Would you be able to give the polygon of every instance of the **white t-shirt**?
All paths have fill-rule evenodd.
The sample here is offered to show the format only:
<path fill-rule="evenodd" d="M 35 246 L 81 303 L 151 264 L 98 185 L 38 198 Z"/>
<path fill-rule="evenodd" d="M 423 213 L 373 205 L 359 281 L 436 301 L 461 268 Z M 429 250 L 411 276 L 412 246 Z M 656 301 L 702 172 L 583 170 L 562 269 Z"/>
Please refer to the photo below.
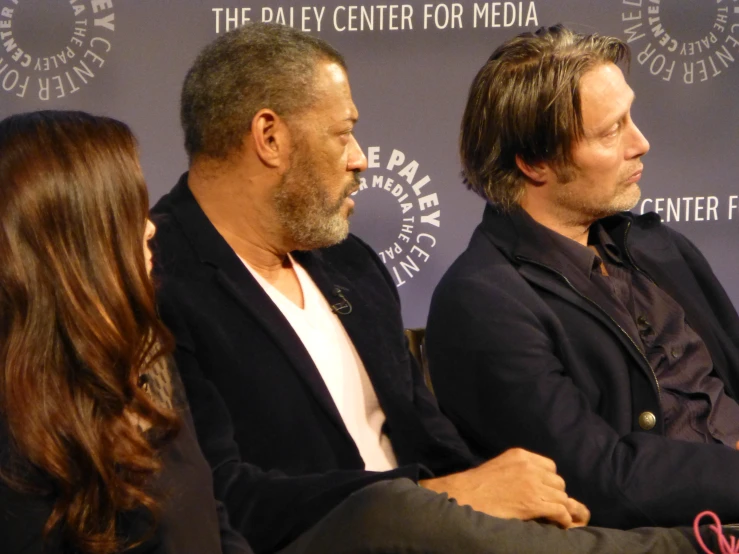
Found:
<path fill-rule="evenodd" d="M 349 433 L 354 440 L 365 463 L 365 470 L 382 471 L 399 467 L 389 439 L 381 430 L 386 419 L 362 361 L 345 329 L 324 296 L 304 269 L 290 257 L 291 262 L 296 273 L 303 293 L 304 309 L 300 308 L 272 285 L 242 258 L 242 261 L 292 326 L 316 365 Z"/>

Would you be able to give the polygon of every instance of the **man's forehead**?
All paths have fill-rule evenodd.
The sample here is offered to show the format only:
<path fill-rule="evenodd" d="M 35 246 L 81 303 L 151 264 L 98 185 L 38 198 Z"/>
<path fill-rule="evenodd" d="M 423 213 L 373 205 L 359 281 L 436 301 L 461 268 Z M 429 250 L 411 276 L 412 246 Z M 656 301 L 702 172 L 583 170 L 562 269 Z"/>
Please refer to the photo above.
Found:
<path fill-rule="evenodd" d="M 330 126 L 342 124 L 355 124 L 359 118 L 359 113 L 350 96 L 348 101 L 343 101 L 327 96 L 321 95 L 314 102 L 304 109 L 297 119 L 313 120 Z"/>
<path fill-rule="evenodd" d="M 589 71 L 582 77 L 580 85 L 581 93 L 581 109 L 584 122 L 598 124 L 612 118 L 617 118 L 629 111 L 636 94 L 627 83 L 620 69 L 613 64 L 600 65 Z"/>
<path fill-rule="evenodd" d="M 348 76 L 345 71 L 338 63 L 334 62 L 323 62 L 323 66 L 327 79 L 334 84 L 341 85 L 345 83 L 348 84 Z"/>
<path fill-rule="evenodd" d="M 619 67 L 612 63 L 604 63 L 596 66 L 584 73 L 580 80 L 580 89 L 582 94 L 588 94 L 592 96 L 600 96 L 606 94 L 623 94 L 629 92 L 633 95 L 633 92 L 627 83 L 623 73 Z"/>
<path fill-rule="evenodd" d="M 317 61 L 314 71 L 312 88 L 314 93 L 319 95 L 337 93 L 349 89 L 349 81 L 347 73 L 341 65 L 335 62 L 327 60 Z"/>
<path fill-rule="evenodd" d="M 307 110 L 306 115 L 312 115 L 322 117 L 329 117 L 334 123 L 345 122 L 356 122 L 359 116 L 357 108 L 353 101 L 346 71 L 338 63 L 325 61 L 319 63 L 316 72 L 314 90 L 315 100 Z"/>

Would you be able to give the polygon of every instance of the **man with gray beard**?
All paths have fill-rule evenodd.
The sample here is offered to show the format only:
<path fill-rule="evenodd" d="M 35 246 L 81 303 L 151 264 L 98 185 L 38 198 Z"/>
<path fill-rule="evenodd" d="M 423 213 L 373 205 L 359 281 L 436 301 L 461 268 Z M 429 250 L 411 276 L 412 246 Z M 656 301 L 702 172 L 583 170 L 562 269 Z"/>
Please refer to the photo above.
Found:
<path fill-rule="evenodd" d="M 619 67 L 628 64 L 629 47 L 616 37 L 577 34 L 559 26 L 512 38 L 495 51 L 473 81 L 462 124 L 461 154 L 467 186 L 489 202 L 467 249 L 446 273 L 432 297 L 427 333 L 430 370 L 440 404 L 475 451 L 488 457 L 515 444 L 553 458 L 571 493 L 591 508 L 593 524 L 628 529 L 638 525 L 689 525 L 700 510 L 713 509 L 724 521 L 739 522 L 739 337 L 739 317 L 705 259 L 688 239 L 663 224 L 655 213 L 638 216 L 628 212 L 640 198 L 639 182 L 649 144 L 630 116 L 634 95 Z"/>
<path fill-rule="evenodd" d="M 550 459 L 519 449 L 511 449 L 484 463 L 472 454 L 435 402 L 406 347 L 397 291 L 382 263 L 368 246 L 348 232 L 348 218 L 355 205 L 350 196 L 367 161 L 352 132 L 358 118 L 342 56 L 322 40 L 280 25 L 251 24 L 221 36 L 201 53 L 185 79 L 180 110 L 191 168 L 151 212 L 158 227 L 156 243 L 160 312 L 177 340 L 176 360 L 186 388 L 202 448 L 213 469 L 216 494 L 227 505 L 232 524 L 246 536 L 256 552 L 335 554 L 357 552 L 477 553 L 482 552 L 693 552 L 687 531 L 649 529 L 627 533 L 585 527 L 589 510 L 565 493 L 565 484 Z"/>

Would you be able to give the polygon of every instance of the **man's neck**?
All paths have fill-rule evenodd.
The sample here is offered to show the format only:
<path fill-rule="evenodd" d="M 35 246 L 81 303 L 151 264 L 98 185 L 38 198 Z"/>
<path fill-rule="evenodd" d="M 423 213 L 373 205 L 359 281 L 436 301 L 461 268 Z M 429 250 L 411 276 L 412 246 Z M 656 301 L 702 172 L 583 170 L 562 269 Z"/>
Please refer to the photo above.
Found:
<path fill-rule="evenodd" d="M 521 207 L 538 223 L 553 231 L 585 246 L 588 244 L 589 231 L 590 227 L 594 221 L 586 221 L 581 216 L 574 214 L 562 209 L 553 209 L 549 206 L 543 206 L 539 203 L 528 198 L 524 197 L 521 202 Z"/>
<path fill-rule="evenodd" d="M 235 167 L 199 167 L 195 165 L 189 169 L 188 185 L 198 203 L 208 218 L 235 253 L 268 282 L 299 307 L 304 308 L 304 298 L 300 283 L 288 255 L 290 249 L 280 232 L 281 228 L 274 213 L 270 208 L 270 187 L 259 186 L 260 175 L 251 175 Z"/>
<path fill-rule="evenodd" d="M 212 167 L 194 166 L 189 171 L 188 186 L 204 213 L 233 250 L 269 281 L 277 274 L 287 269 L 291 271 L 287 254 L 290 250 L 280 233 L 280 227 L 276 222 L 276 216 L 269 207 L 269 188 L 258 186 L 255 176 L 247 174 L 234 167 L 221 166 L 214 171 Z"/>

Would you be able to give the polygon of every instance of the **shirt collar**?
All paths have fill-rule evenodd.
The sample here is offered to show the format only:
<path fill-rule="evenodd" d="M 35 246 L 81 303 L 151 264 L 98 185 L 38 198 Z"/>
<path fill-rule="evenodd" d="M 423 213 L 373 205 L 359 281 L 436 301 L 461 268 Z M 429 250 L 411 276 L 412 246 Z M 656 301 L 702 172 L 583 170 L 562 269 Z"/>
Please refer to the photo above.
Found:
<path fill-rule="evenodd" d="M 601 261 L 593 249 L 583 245 L 542 225 L 537 223 L 539 232 L 547 235 L 553 248 L 568 260 L 569 264 L 575 268 L 589 279 L 593 270 L 599 268 Z"/>
<path fill-rule="evenodd" d="M 616 244 L 600 222 L 596 221 L 590 228 L 587 247 L 548 228 L 539 224 L 539 231 L 547 234 L 558 250 L 585 276 L 590 279 L 593 270 L 600 271 L 600 266 L 604 258 L 607 263 L 612 263 L 616 265 L 624 265 L 621 249 Z M 597 253 L 588 246 L 593 246 L 597 249 Z"/>
<path fill-rule="evenodd" d="M 606 263 L 610 263 L 621 266 L 625 265 L 621 250 L 613 240 L 600 222 L 596 222 L 591 227 L 589 233 L 588 244 L 596 247 L 600 255 L 604 258 Z"/>

